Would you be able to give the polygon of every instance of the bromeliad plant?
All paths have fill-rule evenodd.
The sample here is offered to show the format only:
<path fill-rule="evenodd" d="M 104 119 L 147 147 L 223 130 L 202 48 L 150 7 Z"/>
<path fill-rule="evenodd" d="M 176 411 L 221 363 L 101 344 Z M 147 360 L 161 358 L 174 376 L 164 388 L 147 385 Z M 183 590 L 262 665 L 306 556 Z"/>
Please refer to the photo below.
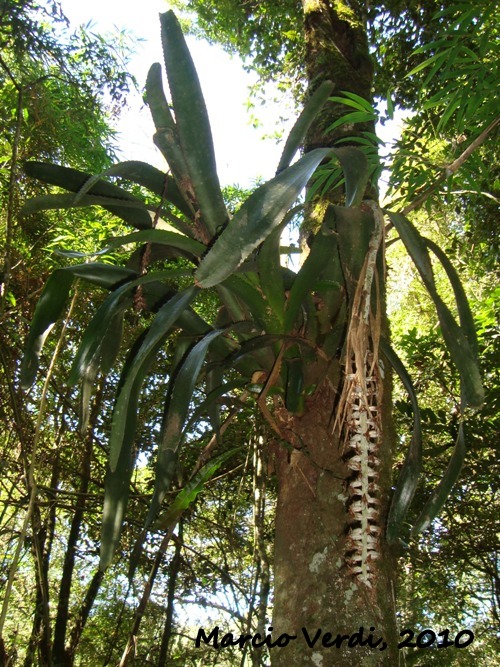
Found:
<path fill-rule="evenodd" d="M 381 530 L 377 507 L 378 440 L 381 436 L 380 391 L 384 363 L 394 368 L 409 393 L 414 407 L 414 434 L 394 493 L 386 528 L 389 544 L 404 538 L 405 519 L 419 479 L 422 451 L 418 403 L 409 375 L 383 335 L 382 316 L 384 233 L 386 215 L 398 232 L 435 303 L 441 330 L 462 381 L 462 406 L 479 406 L 483 400 L 472 317 L 457 275 L 442 250 L 421 236 L 410 221 L 400 213 L 381 211 L 375 202 L 363 201 L 369 175 L 367 157 L 355 147 L 315 148 L 291 164 L 312 122 L 332 93 L 333 85 L 325 81 L 310 98 L 287 140 L 275 177 L 256 189 L 232 218 L 227 211 L 219 183 L 209 122 L 198 78 L 177 19 L 169 11 L 161 16 L 162 37 L 171 104 L 164 94 L 160 64 L 153 64 L 147 77 L 147 99 L 156 127 L 154 141 L 170 166 L 166 173 L 142 162 L 122 162 L 96 177 L 70 168 L 40 163 L 26 164 L 27 174 L 70 192 L 39 197 L 25 204 L 24 215 L 43 209 L 98 205 L 112 212 L 137 231 L 110 241 L 110 248 L 138 245 L 122 266 L 93 262 L 57 269 L 49 279 L 34 313 L 22 368 L 22 384 L 28 388 L 35 379 L 40 352 L 47 333 L 62 314 L 75 278 L 110 291 L 84 331 L 68 380 L 82 386 L 84 426 L 91 389 L 98 373 L 107 374 L 114 366 L 119 351 L 124 314 L 130 307 L 153 313 L 153 319 L 134 344 L 122 368 L 113 411 L 102 523 L 100 568 L 104 571 L 110 564 L 122 530 L 134 460 L 134 438 L 141 391 L 159 349 L 181 329 L 193 342 L 173 355 L 164 414 L 159 433 L 155 480 L 145 530 L 157 519 L 175 473 L 181 446 L 189 428 L 188 415 L 193 403 L 195 387 L 204 383 L 205 397 L 194 416 L 208 416 L 216 433 L 220 427 L 219 403 L 222 395 L 245 390 L 256 396 L 263 413 L 280 438 L 283 434 L 273 415 L 269 397 L 273 392 L 290 415 L 302 415 L 307 400 L 325 380 L 338 392 L 336 427 L 342 434 L 347 465 L 351 472 L 347 563 L 353 575 L 370 589 Z M 326 205 L 305 261 L 296 273 L 281 266 L 280 235 L 297 211 L 296 201 L 320 164 L 334 157 L 339 162 L 345 183 L 345 206 Z M 446 473 L 411 530 L 413 535 L 426 528 L 439 511 L 458 476 L 465 452 L 463 426 Z M 455 293 L 459 323 L 436 291 L 429 250 L 444 267 Z M 118 176 L 147 189 L 160 200 L 153 208 L 106 179 Z M 217 296 L 219 311 L 214 323 L 206 320 L 196 308 L 207 289 Z M 332 371 L 332 359 L 341 360 L 343 376 Z M 167 269 L 154 268 L 162 260 L 169 260 Z"/>

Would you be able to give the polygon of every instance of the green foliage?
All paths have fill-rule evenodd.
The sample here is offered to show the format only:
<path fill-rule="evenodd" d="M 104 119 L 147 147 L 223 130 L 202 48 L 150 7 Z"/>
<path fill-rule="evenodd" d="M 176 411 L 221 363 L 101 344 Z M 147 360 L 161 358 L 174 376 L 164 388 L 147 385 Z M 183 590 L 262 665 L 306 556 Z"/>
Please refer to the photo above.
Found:
<path fill-rule="evenodd" d="M 409 83 L 416 96 L 414 108 L 416 112 L 408 121 L 392 163 L 389 193 L 395 203 L 402 205 L 409 202 L 427 188 L 430 182 L 440 179 L 445 193 L 462 193 L 468 199 L 494 195 L 494 180 L 483 174 L 484 162 L 478 155 L 469 157 L 456 174 L 448 167 L 465 152 L 468 146 L 488 127 L 497 134 L 491 124 L 499 120 L 493 92 L 496 86 L 497 75 L 496 66 L 499 56 L 498 23 L 494 5 L 489 2 L 478 2 L 472 8 L 468 2 L 455 2 L 436 10 L 431 22 L 441 27 L 436 38 L 421 43 L 412 55 L 419 63 L 405 75 L 401 85 L 404 89 Z"/>
<path fill-rule="evenodd" d="M 259 296 L 252 281 L 232 275 L 243 260 L 247 259 L 281 222 L 318 164 L 331 151 L 318 149 L 281 173 L 250 196 L 204 256 L 195 274 L 196 283 L 206 288 L 224 281 L 223 304 L 239 314 L 240 303 L 249 315 L 262 311 L 262 322 L 267 322 L 266 305 L 258 306 Z M 123 369 L 115 405 L 110 445 L 109 471 L 106 485 L 102 537 L 101 570 L 106 569 L 117 546 L 127 501 L 138 400 L 143 380 L 159 348 L 177 321 L 189 331 L 189 321 L 179 319 L 195 296 L 196 288 L 192 286 L 179 292 L 160 308 Z M 183 426 L 199 373 L 209 346 L 224 330 L 209 331 L 195 344 L 175 371 L 159 441 L 158 460 L 153 497 L 146 525 L 152 522 L 172 481 Z M 48 195 L 30 202 L 25 210 L 26 215 L 40 209 L 56 206 L 70 207 L 90 203 L 103 205 L 126 221 L 139 227 L 153 224 L 149 216 L 139 223 L 134 210 L 142 211 L 140 202 L 116 187 L 74 170 L 38 164 L 28 166 L 31 173 L 78 193 L 76 198 L 68 195 Z M 199 154 L 191 152 L 186 167 L 188 180 L 174 173 L 177 188 L 187 204 L 195 211 L 190 228 L 183 223 L 181 229 L 188 231 L 194 240 L 169 237 L 168 249 L 181 259 L 185 248 L 195 249 L 192 259 L 196 261 L 202 247 L 194 238 L 209 240 L 214 234 L 213 221 L 223 222 L 224 217 L 211 215 L 220 192 L 214 185 L 217 179 L 204 151 Z M 91 321 L 84 335 L 73 365 L 72 378 L 93 379 L 109 327 L 132 302 L 127 294 L 148 284 L 159 285 L 167 277 L 182 277 L 186 272 L 181 269 L 176 272 L 154 272 L 144 277 L 117 285 Z M 198 105 L 188 105 L 185 101 L 182 80 L 168 79 L 180 104 L 180 110 L 174 103 L 177 150 L 173 155 L 186 155 L 189 150 L 191 128 L 197 126 L 198 113 L 205 117 L 204 105 L 198 83 L 190 94 L 200 99 Z M 360 202 L 366 180 L 366 171 L 354 148 L 334 149 L 346 174 L 348 202 Z M 167 13 L 162 20 L 167 71 L 171 59 L 183 58 L 188 69 L 192 67 L 184 40 L 172 13 Z M 51 312 L 39 307 L 40 316 L 35 316 L 24 371 L 25 381 L 31 380 L 45 330 L 55 318 Z M 144 185 L 152 176 L 157 194 L 160 180 L 155 173 L 134 164 L 132 169 L 119 166 L 107 171 L 112 175 L 119 174 Z M 275 243 L 261 268 L 262 274 L 279 264 L 279 243 Z M 60 314 L 69 291 L 70 280 L 52 310 Z M 150 248 L 153 238 L 158 246 L 160 231 L 152 229 L 144 238 Z M 44 293 L 44 300 L 51 299 L 52 291 L 61 289 L 54 278 Z M 150 78 L 149 94 L 158 100 L 158 90 Z M 255 346 L 255 362 L 268 358 Z M 297 130 L 287 146 L 297 146 Z M 226 355 L 233 352 L 233 344 L 223 346 Z M 110 267 L 102 266 L 104 284 Z M 111 242 L 115 246 L 122 245 L 122 238 Z M 161 194 L 167 200 L 170 193 L 168 189 Z M 120 199 L 119 206 L 112 203 L 114 199 Z M 207 125 L 205 135 L 209 137 L 210 131 Z M 160 220 L 156 211 L 155 224 Z"/>
<path fill-rule="evenodd" d="M 162 31 L 167 71 L 172 92 L 175 118 L 168 116 L 172 134 L 168 155 L 172 155 L 175 165 L 179 156 L 184 155 L 186 171 L 174 176 L 179 193 L 194 211 L 190 227 L 182 226 L 193 238 L 211 244 L 194 273 L 195 284 L 206 289 L 221 284 L 220 296 L 233 321 L 247 320 L 251 331 L 253 317 L 272 334 L 280 331 L 273 322 L 277 316 L 293 337 L 295 318 L 312 288 L 307 261 L 297 276 L 297 286 L 292 286 L 288 314 L 273 313 L 275 305 L 284 307 L 285 299 L 278 294 L 285 284 L 263 282 L 262 292 L 274 307 L 269 312 L 259 293 L 259 280 L 279 267 L 279 239 L 275 231 L 321 161 L 332 151 L 339 160 L 345 177 L 347 207 L 361 204 L 368 176 L 364 154 L 353 148 L 317 149 L 307 154 L 292 166 L 285 167 L 288 157 L 275 178 L 259 187 L 241 207 L 231 221 L 215 212 L 221 205 L 221 195 L 215 173 L 211 137 L 201 90 L 192 72 L 192 63 L 175 16 L 170 12 L 162 17 Z M 123 369 L 114 410 L 102 537 L 101 569 L 106 569 L 117 546 L 126 504 L 140 388 L 155 355 L 175 324 L 186 325 L 180 318 L 195 296 L 196 288 L 192 286 L 178 292 L 161 307 Z M 436 246 L 431 244 L 450 276 L 459 308 L 460 326 L 437 293 L 424 240 L 406 218 L 390 211 L 389 216 L 396 227 L 418 269 L 436 305 L 446 343 L 461 374 L 464 390 L 464 404 L 478 405 L 483 400 L 474 349 L 474 334 L 471 317 L 457 278 L 449 263 Z M 188 352 L 185 361 L 175 367 L 160 435 L 154 493 L 146 522 L 148 527 L 157 514 L 173 479 L 182 430 L 199 374 L 210 344 L 225 331 L 211 328 Z M 75 361 L 73 377 L 95 377 L 97 359 L 108 327 L 128 303 L 121 298 L 131 287 L 142 290 L 143 283 L 160 284 L 165 277 L 161 272 L 154 272 L 145 277 L 121 286 L 110 295 L 87 328 Z M 96 191 L 96 203 L 107 204 L 117 189 L 93 178 L 82 184 L 83 175 L 70 170 L 53 169 L 41 166 L 37 173 L 62 186 L 69 176 L 68 188 L 78 192 L 76 204 L 81 204 Z M 287 356 L 283 381 L 287 407 L 297 413 L 303 409 L 303 364 L 290 352 Z M 402 520 L 418 482 L 419 466 L 411 447 L 408 462 L 401 480 L 404 490 L 395 496 L 393 514 Z M 340 209 L 324 227 L 327 235 L 336 229 L 340 236 L 340 255 L 348 257 L 345 234 L 353 236 L 358 212 Z M 271 370 L 260 337 L 253 333 L 239 341 L 242 350 L 253 350 L 254 370 Z M 325 95 L 321 91 L 319 102 L 313 101 L 303 114 L 304 127 L 294 128 L 285 153 L 290 153 L 324 102 Z M 159 80 L 150 76 L 148 94 L 153 100 L 153 117 L 159 122 L 159 108 L 168 109 Z M 452 458 L 451 472 L 446 474 L 431 516 L 437 513 L 460 469 Z M 346 95 L 341 102 L 357 109 L 355 121 L 372 119 L 371 107 L 354 95 Z M 201 153 L 190 150 L 192 129 L 200 118 L 205 148 Z M 350 275 L 358 275 L 365 255 L 361 250 L 356 264 L 351 257 L 348 264 Z M 187 69 L 182 78 L 171 76 L 172 63 L 181 59 Z M 182 249 L 190 240 L 173 242 L 169 234 L 169 250 L 180 258 Z M 76 201 L 57 194 L 49 205 L 73 206 Z M 251 255 L 262 244 L 257 273 L 252 273 Z M 109 171 L 137 180 L 136 171 L 118 169 Z M 40 350 L 30 341 L 27 359 L 35 359 Z M 46 324 L 45 320 L 32 331 L 33 341 L 37 341 Z M 30 203 L 30 210 L 46 206 L 46 199 Z M 456 454 L 462 460 L 463 436 L 459 437 Z M 241 277 L 234 275 L 244 261 L 249 266 Z M 202 246 L 199 242 L 191 260 L 197 263 Z M 396 522 L 390 524 L 391 539 L 396 539 Z M 214 237 L 216 220 L 225 228 Z M 157 184 L 155 190 L 159 192 L 160 176 L 152 173 Z M 233 353 L 235 338 L 225 353 Z M 162 193 L 162 201 L 169 197 L 168 190 Z M 123 456 L 127 460 L 120 470 L 119 464 Z M 113 211 L 126 218 L 116 206 Z M 31 378 L 34 370 L 30 361 L 29 369 Z M 179 278 L 186 273 L 182 269 L 177 274 Z M 131 199 L 124 194 L 119 201 Z M 133 208 L 141 207 L 134 199 Z M 156 211 L 155 224 L 160 220 Z M 60 298 L 56 310 L 62 307 Z"/>

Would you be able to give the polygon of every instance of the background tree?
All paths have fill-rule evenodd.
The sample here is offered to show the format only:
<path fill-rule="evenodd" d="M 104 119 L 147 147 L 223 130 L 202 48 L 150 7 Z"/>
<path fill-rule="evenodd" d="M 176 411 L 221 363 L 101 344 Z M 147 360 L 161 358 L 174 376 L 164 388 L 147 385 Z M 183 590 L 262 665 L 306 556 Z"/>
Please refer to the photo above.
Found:
<path fill-rule="evenodd" d="M 63 237 L 87 249 L 102 241 L 116 223 L 100 213 L 78 213 L 63 220 L 47 212 L 31 218 L 27 224 L 18 221 L 20 202 L 47 189 L 26 179 L 21 166 L 26 159 L 67 160 L 89 169 L 102 169 L 116 157 L 111 123 L 122 107 L 132 79 L 125 69 L 129 46 L 124 34 L 110 41 L 112 52 L 103 40 L 82 30 L 71 34 L 58 3 L 5 1 L 0 6 L 0 104 L 2 109 L 0 183 L 2 254 L 0 313 L 2 448 L 2 555 L 1 664 L 10 664 L 19 648 L 25 665 L 50 663 L 53 648 L 56 660 L 59 640 L 52 641 L 53 622 L 60 628 L 60 619 L 68 617 L 70 588 L 76 586 L 72 573 L 88 493 L 93 437 L 66 436 L 68 424 L 77 425 L 74 406 L 68 392 L 50 372 L 50 381 L 41 392 L 37 390 L 27 401 L 16 388 L 23 334 L 33 298 L 39 293 L 48 273 L 60 260 L 49 254 L 46 249 Z M 72 460 L 66 448 L 69 439 L 78 444 L 81 460 Z M 45 407 L 52 418 L 44 425 Z M 63 547 L 58 541 L 65 536 L 69 537 Z M 59 615 L 51 618 L 50 605 Z"/>

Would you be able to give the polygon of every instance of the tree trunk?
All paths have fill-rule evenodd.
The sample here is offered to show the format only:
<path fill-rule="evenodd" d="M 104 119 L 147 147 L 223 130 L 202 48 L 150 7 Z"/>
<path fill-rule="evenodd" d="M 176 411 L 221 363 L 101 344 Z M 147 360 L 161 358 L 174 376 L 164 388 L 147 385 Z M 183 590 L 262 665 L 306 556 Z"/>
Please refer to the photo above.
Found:
<path fill-rule="evenodd" d="M 394 601 L 395 589 L 395 562 L 380 534 L 380 557 L 375 563 L 376 568 L 371 588 L 353 574 L 349 556 L 348 532 L 349 518 L 347 481 L 351 472 L 343 455 L 338 436 L 332 430 L 332 407 L 335 403 L 335 395 L 327 380 L 307 402 L 304 416 L 291 416 L 284 408 L 277 408 L 275 416 L 282 430 L 293 445 L 291 453 L 278 444 L 276 454 L 276 470 L 279 482 L 275 542 L 275 587 L 272 641 L 285 634 L 298 636 L 282 649 L 278 646 L 271 649 L 272 667 L 313 664 L 323 667 L 353 667 L 361 665 L 398 665 Z M 390 487 L 391 431 L 381 442 L 379 471 L 380 529 L 383 525 Z M 308 638 L 311 643 L 316 639 L 312 649 L 308 644 Z"/>
<path fill-rule="evenodd" d="M 376 187 L 368 187 L 364 197 L 371 202 L 345 215 L 340 208 L 332 208 L 339 253 L 331 258 L 333 279 L 340 284 L 338 304 L 329 320 L 330 331 L 316 337 L 316 345 L 328 361 L 322 374 L 305 368 L 310 380 L 316 374 L 316 389 L 302 413 L 292 414 L 281 399 L 275 399 L 274 420 L 287 446 L 276 442 L 274 455 L 278 484 L 275 548 L 275 586 L 271 657 L 273 667 L 313 664 L 322 667 L 350 667 L 398 664 L 395 600 L 396 561 L 385 541 L 385 520 L 391 488 L 392 445 L 394 438 L 391 413 L 391 379 L 378 355 L 378 338 L 382 328 L 387 337 L 384 295 L 383 222 L 376 212 Z M 306 69 L 311 90 L 327 78 L 335 82 L 334 95 L 347 90 L 371 101 L 372 71 L 363 18 L 353 12 L 354 3 L 303 0 L 306 52 Z M 328 133 L 327 127 L 351 110 L 334 102 L 327 104 L 309 131 L 305 147 L 334 146 L 339 139 L 375 129 L 368 126 L 347 126 Z M 328 204 L 342 204 L 342 192 L 332 192 L 326 202 L 313 202 L 302 236 L 303 240 L 317 234 Z M 331 308 L 316 295 L 316 309 Z M 325 346 L 327 338 L 336 329 L 335 343 Z M 372 270 L 374 279 L 366 279 Z"/>

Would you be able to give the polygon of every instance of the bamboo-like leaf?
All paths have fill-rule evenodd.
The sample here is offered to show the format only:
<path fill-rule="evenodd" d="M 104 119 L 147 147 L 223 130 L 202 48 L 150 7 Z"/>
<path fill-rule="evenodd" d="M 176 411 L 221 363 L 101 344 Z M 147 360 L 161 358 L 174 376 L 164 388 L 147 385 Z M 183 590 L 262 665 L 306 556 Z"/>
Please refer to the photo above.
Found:
<path fill-rule="evenodd" d="M 224 463 L 242 448 L 234 448 L 229 451 L 222 454 L 214 458 L 204 465 L 186 484 L 183 489 L 179 492 L 167 511 L 158 519 L 155 525 L 155 530 L 165 530 L 177 521 L 184 511 L 190 507 L 194 502 L 199 494 L 221 466 Z"/>
<path fill-rule="evenodd" d="M 464 427 L 463 423 L 460 423 L 456 442 L 452 456 L 442 479 L 435 489 L 426 503 L 414 525 L 411 532 L 412 537 L 416 537 L 420 533 L 427 529 L 432 522 L 438 515 L 450 494 L 452 489 L 459 477 L 464 460 L 466 451 Z"/>
<path fill-rule="evenodd" d="M 426 241 L 407 218 L 400 213 L 388 212 L 387 213 L 397 230 L 418 270 L 429 293 L 435 304 L 444 339 L 452 359 L 460 374 L 463 391 L 464 402 L 472 407 L 480 407 L 484 400 L 484 396 L 478 363 L 473 348 L 462 328 L 458 325 L 450 311 L 439 295 L 436 288 L 431 264 L 428 254 Z M 463 303 L 459 307 L 463 317 L 464 312 Z M 454 281 L 458 280 L 458 276 Z"/>
<path fill-rule="evenodd" d="M 307 101 L 304 106 L 303 110 L 293 127 L 286 141 L 276 173 L 277 175 L 289 166 L 293 158 L 304 142 L 307 132 L 328 99 L 333 89 L 334 85 L 331 81 L 324 81 Z"/>
<path fill-rule="evenodd" d="M 337 128 L 347 124 L 360 123 L 364 123 L 371 122 L 376 120 L 377 116 L 374 112 L 360 111 L 354 111 L 346 114 L 337 120 L 333 123 L 327 128 L 326 132 L 330 132 Z M 344 105 L 347 101 L 343 101 Z"/>
<path fill-rule="evenodd" d="M 424 61 L 418 65 L 405 75 L 405 79 L 415 74 L 428 67 L 436 61 L 442 62 L 446 60 L 448 53 L 452 50 L 450 48 L 439 52 Z"/>
<path fill-rule="evenodd" d="M 307 183 L 311 175 L 322 160 L 330 153 L 331 149 L 316 149 L 303 156 L 300 160 L 260 187 L 247 199 L 221 234 L 201 262 L 195 277 L 200 286 L 206 288 L 216 285 L 230 276 L 259 244 L 263 242 L 280 223 L 288 210 Z"/>
<path fill-rule="evenodd" d="M 192 286 L 180 292 L 166 303 L 158 312 L 153 322 L 147 332 L 130 366 L 125 368 L 122 376 L 121 387 L 114 406 L 110 440 L 110 467 L 112 471 L 116 470 L 125 436 L 125 431 L 128 412 L 136 412 L 136 405 L 133 400 L 134 394 L 134 389 L 137 385 L 136 380 L 144 376 L 153 360 L 158 349 L 171 328 L 175 323 L 179 316 L 188 306 L 196 294 L 196 288 Z"/>
<path fill-rule="evenodd" d="M 213 330 L 202 338 L 190 351 L 175 378 L 167 409 L 161 431 L 155 477 L 155 486 L 146 522 L 146 528 L 153 521 L 170 486 L 175 469 L 176 454 L 182 438 L 182 431 L 199 373 L 211 342 L 225 331 L 223 330 Z"/>
<path fill-rule="evenodd" d="M 340 91 L 344 97 L 332 96 L 329 100 L 349 106 L 358 110 L 366 112 L 372 115 L 372 116 L 376 116 L 376 111 L 374 111 L 372 104 L 366 99 L 356 94 L 349 91 Z"/>
<path fill-rule="evenodd" d="M 394 494 L 391 503 L 387 523 L 387 539 L 390 544 L 396 543 L 401 535 L 406 516 L 417 487 L 422 467 L 422 437 L 420 412 L 415 390 L 411 379 L 403 363 L 396 353 L 385 339 L 381 338 L 380 345 L 383 354 L 399 376 L 410 398 L 413 411 L 413 429 L 412 436 L 405 460 L 398 477 Z"/>
<path fill-rule="evenodd" d="M 166 70 L 174 109 L 177 131 L 191 181 L 202 218 L 211 236 L 215 235 L 220 227 L 226 224 L 228 216 L 221 192 L 217 171 L 211 131 L 206 107 L 197 73 L 177 18 L 171 10 L 160 15 L 162 38 Z"/>

